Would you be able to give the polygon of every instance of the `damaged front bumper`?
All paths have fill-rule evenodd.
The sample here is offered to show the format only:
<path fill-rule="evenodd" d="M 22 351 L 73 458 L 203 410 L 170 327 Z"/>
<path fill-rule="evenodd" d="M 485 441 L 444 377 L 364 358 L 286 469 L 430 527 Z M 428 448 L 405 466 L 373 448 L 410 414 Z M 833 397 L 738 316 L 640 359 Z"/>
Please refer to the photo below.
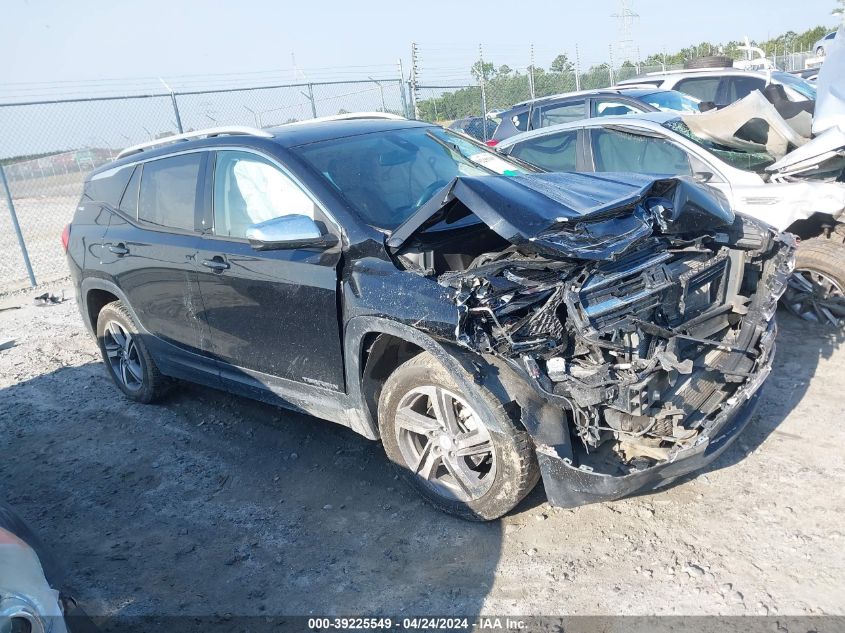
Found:
<path fill-rule="evenodd" d="M 761 342 L 763 354 L 757 373 L 732 396 L 733 404 L 710 424 L 708 430 L 700 436 L 694 445 L 680 449 L 673 453 L 668 461 L 624 475 L 617 476 L 596 472 L 587 465 L 575 466 L 570 458 L 559 456 L 554 447 L 537 445 L 536 452 L 548 501 L 552 506 L 569 508 L 590 503 L 613 500 L 666 486 L 683 476 L 700 469 L 717 459 L 743 431 L 749 423 L 758 403 L 764 382 L 771 370 L 775 351 L 776 324 L 773 320 Z"/>

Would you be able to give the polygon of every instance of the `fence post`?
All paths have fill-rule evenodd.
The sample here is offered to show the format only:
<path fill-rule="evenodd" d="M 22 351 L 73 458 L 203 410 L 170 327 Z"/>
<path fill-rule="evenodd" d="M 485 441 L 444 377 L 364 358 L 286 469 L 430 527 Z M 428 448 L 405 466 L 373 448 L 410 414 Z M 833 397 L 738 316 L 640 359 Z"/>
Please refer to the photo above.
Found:
<path fill-rule="evenodd" d="M 0 179 L 4 188 L 7 202 L 12 222 L 21 251 L 28 275 L 31 286 L 35 287 L 37 284 L 28 254 L 26 246 L 18 221 L 11 192 L 8 183 L 3 166 L 0 163 Z"/>
<path fill-rule="evenodd" d="M 184 132 L 180 115 L 177 102 L 176 95 L 172 90 L 170 94 L 176 122 L 178 133 L 182 134 Z"/>
<path fill-rule="evenodd" d="M 399 81 L 399 87 L 403 111 L 403 115 L 407 118 L 411 118 L 408 109 L 408 105 L 405 90 L 404 74 L 402 62 L 401 58 L 398 59 Z"/>
<path fill-rule="evenodd" d="M 313 91 L 313 84 L 309 83 L 307 84 L 308 92 L 308 96 L 311 106 L 312 113 L 312 117 L 316 119 L 317 117 L 317 113 L 315 101 Z"/>
<path fill-rule="evenodd" d="M 484 63 L 482 45 L 479 43 L 479 55 L 480 67 L 479 78 L 481 90 L 481 111 L 480 115 L 482 118 L 483 141 L 486 143 L 488 141 L 487 124 L 487 120 L 486 83 L 486 73 L 484 67 Z"/>

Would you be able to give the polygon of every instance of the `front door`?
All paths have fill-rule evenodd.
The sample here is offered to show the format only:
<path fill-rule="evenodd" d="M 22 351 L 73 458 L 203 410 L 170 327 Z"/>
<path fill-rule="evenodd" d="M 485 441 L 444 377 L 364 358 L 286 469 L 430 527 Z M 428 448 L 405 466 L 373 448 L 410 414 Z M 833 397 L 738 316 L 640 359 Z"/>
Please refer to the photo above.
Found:
<path fill-rule="evenodd" d="M 245 150 L 216 151 L 211 213 L 213 229 L 201 239 L 197 263 L 204 307 L 204 319 L 210 328 L 214 354 L 221 362 L 221 374 L 224 379 L 249 386 L 269 389 L 293 381 L 335 391 L 344 391 L 344 379 L 338 294 L 338 267 L 341 255 L 341 244 L 327 248 L 302 248 L 262 251 L 254 250 L 245 238 L 246 230 L 250 225 L 288 214 L 305 214 L 335 232 L 312 197 L 273 159 Z"/>

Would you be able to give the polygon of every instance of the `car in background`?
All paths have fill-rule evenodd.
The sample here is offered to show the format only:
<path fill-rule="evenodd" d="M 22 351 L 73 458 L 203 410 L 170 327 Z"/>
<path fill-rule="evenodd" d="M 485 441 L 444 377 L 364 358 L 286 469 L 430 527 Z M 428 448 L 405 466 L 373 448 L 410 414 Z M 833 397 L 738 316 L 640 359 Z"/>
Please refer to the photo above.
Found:
<path fill-rule="evenodd" d="M 817 79 L 821 67 L 814 67 L 800 70 L 788 71 L 787 72 L 792 75 L 796 76 L 802 79 L 811 83 L 814 83 Z"/>
<path fill-rule="evenodd" d="M 836 37 L 838 31 L 834 31 L 825 35 L 814 44 L 812 49 L 817 57 L 822 57 L 826 55 L 828 47 Z"/>
<path fill-rule="evenodd" d="M 485 117 L 465 117 L 454 121 L 447 127 L 449 129 L 461 132 L 477 140 L 482 141 L 492 138 L 494 132 L 497 126 L 497 122 Z"/>
<path fill-rule="evenodd" d="M 816 100 L 816 89 L 814 85 L 798 76 L 782 71 L 767 71 L 745 70 L 728 67 L 678 70 L 650 73 L 619 82 L 620 87 L 635 85 L 639 86 L 650 84 L 663 89 L 675 90 L 694 97 L 702 102 L 711 102 L 718 107 L 729 105 L 747 96 L 756 89 L 762 91 L 770 83 L 783 85 L 789 99 L 793 101 Z"/>
<path fill-rule="evenodd" d="M 62 237 L 83 321 L 96 338 L 106 372 L 126 398 L 145 403 L 162 397 L 178 377 L 332 420 L 382 444 L 399 475 L 435 506 L 468 519 L 495 519 L 512 509 L 542 477 L 550 504 L 570 507 L 662 486 L 718 457 L 747 424 L 771 367 L 776 325 L 772 318 L 793 261 L 794 241 L 757 221 L 736 216 L 718 193 L 689 180 L 634 175 L 549 174 L 504 157 L 460 133 L 417 121 L 364 118 L 297 123 L 272 129 L 222 128 L 193 132 L 129 148 L 87 178 L 72 222 Z"/>
<path fill-rule="evenodd" d="M 0 631 L 11 633 L 91 633 L 97 631 L 91 621 L 64 590 L 59 567 L 35 535 L 17 513 L 7 504 L 0 502 Z"/>
<path fill-rule="evenodd" d="M 509 109 L 495 114 L 500 122 L 488 144 L 493 146 L 506 138 L 526 131 L 592 117 L 611 116 L 637 112 L 667 111 L 688 112 L 697 112 L 699 101 L 693 97 L 674 91 L 646 86 L 585 91 L 554 95 L 518 103 Z"/>
<path fill-rule="evenodd" d="M 497 146 L 498 152 L 550 171 L 605 172 L 630 172 L 692 177 L 723 191 L 734 210 L 766 222 L 779 230 L 797 234 L 802 240 L 796 254 L 796 269 L 782 303 L 790 310 L 808 321 L 840 326 L 845 320 L 845 183 L 802 180 L 795 182 L 772 182 L 765 169 L 775 162 L 766 152 L 748 152 L 721 146 L 696 137 L 679 116 L 668 113 L 647 113 L 577 122 L 522 134 L 508 139 Z"/>

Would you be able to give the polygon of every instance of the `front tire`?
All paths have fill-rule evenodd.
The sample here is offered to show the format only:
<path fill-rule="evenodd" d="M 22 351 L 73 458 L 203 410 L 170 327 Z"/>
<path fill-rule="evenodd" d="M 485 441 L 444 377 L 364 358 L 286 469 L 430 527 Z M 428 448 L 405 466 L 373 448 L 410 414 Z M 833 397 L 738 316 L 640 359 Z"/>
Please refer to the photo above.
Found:
<path fill-rule="evenodd" d="M 129 399 L 142 403 L 149 403 L 159 399 L 166 393 L 169 382 L 158 370 L 130 313 L 122 302 L 115 301 L 103 307 L 97 318 L 97 340 L 100 351 L 108 372 L 114 383 Z"/>
<path fill-rule="evenodd" d="M 845 244 L 838 240 L 824 237 L 817 237 L 802 242 L 796 252 L 796 263 L 794 271 L 782 300 L 789 311 L 807 321 L 841 327 L 845 321 Z"/>
<path fill-rule="evenodd" d="M 426 500 L 439 509 L 468 520 L 493 520 L 509 512 L 533 489 L 539 478 L 539 471 L 531 440 L 527 433 L 515 424 L 503 404 L 481 385 L 471 396 L 461 393 L 451 376 L 429 353 L 422 353 L 401 365 L 387 379 L 381 393 L 378 410 L 379 426 L 385 451 L 403 479 L 416 489 Z M 478 400 L 493 412 L 494 420 L 484 420 L 476 411 Z"/>

